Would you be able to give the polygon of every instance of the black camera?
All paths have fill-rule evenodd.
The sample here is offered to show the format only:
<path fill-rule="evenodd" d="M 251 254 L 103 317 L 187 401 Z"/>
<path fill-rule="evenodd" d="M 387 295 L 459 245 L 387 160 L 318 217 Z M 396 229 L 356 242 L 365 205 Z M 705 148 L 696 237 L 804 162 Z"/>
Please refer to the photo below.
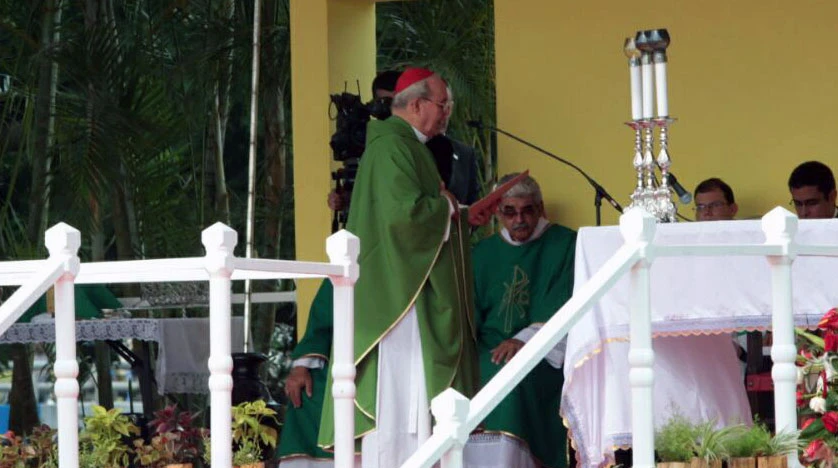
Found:
<path fill-rule="evenodd" d="M 359 161 L 365 149 L 366 129 L 368 123 L 372 117 L 382 120 L 390 116 L 390 108 L 392 99 L 388 97 L 375 99 L 366 104 L 362 103 L 360 95 L 344 92 L 340 94 L 329 95 L 334 111 L 330 112 L 336 123 L 336 129 L 330 140 L 330 146 L 333 152 L 333 159 L 343 163 L 343 168 L 332 172 L 332 178 L 336 184 L 336 192 L 349 201 L 354 183 Z M 333 221 L 333 232 L 337 230 L 338 226 L 345 224 L 348 214 L 348 202 L 343 209 L 335 213 Z"/>
<path fill-rule="evenodd" d="M 331 102 L 336 112 L 333 118 L 336 122 L 336 130 L 331 138 L 330 145 L 333 151 L 333 156 L 336 161 L 344 161 L 354 158 L 360 158 L 365 147 L 366 126 L 372 116 L 382 121 L 390 116 L 390 108 L 392 99 L 388 97 L 375 99 L 364 105 L 359 95 L 343 92 L 345 93 L 330 95 Z"/>

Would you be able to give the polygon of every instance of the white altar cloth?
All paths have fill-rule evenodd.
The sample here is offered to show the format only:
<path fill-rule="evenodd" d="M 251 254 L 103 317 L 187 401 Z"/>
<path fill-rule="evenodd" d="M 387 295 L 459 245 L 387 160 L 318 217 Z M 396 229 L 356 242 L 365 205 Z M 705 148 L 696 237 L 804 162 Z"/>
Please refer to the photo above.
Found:
<path fill-rule="evenodd" d="M 757 256 L 739 257 L 666 257 L 656 259 L 651 268 L 652 315 L 655 355 L 655 427 L 667 420 L 674 409 L 695 420 L 719 418 L 720 423 L 749 420 L 750 414 L 731 338 L 726 332 L 742 329 L 765 329 L 771 326 L 771 279 L 766 258 Z M 611 462 L 613 449 L 631 444 L 631 407 L 627 360 L 630 310 L 629 280 L 626 275 L 571 330 L 568 337 L 562 410 L 577 449 L 580 466 L 587 468 Z M 813 328 L 826 311 L 838 304 L 838 258 L 798 257 L 792 266 L 793 304 L 796 325 Z M 760 221 L 718 221 L 657 225 L 655 245 L 678 245 L 751 243 L 764 243 Z M 624 244 L 619 227 L 581 228 L 577 239 L 575 281 L 577 290 Z M 838 244 L 838 220 L 801 220 L 795 242 L 802 244 Z"/>

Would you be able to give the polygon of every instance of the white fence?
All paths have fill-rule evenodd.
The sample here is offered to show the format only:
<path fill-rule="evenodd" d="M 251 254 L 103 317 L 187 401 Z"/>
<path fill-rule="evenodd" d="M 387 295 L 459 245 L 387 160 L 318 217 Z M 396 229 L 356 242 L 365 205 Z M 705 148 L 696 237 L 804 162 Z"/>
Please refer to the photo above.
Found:
<path fill-rule="evenodd" d="M 576 293 L 506 365 L 470 401 L 451 388 L 434 398 L 431 407 L 437 422 L 432 436 L 402 467 L 430 467 L 440 459 L 442 468 L 458 468 L 462 466 L 462 448 L 469 434 L 569 331 L 578 319 L 584 314 L 625 274 L 629 274 L 633 295 L 631 302 L 630 351 L 628 358 L 630 369 L 633 463 L 634 468 L 651 468 L 655 466 L 654 453 L 653 396 L 652 392 L 654 353 L 652 347 L 652 333 L 650 299 L 650 265 L 659 257 L 692 256 L 763 256 L 767 258 L 772 280 L 773 377 L 775 393 L 776 431 L 796 429 L 795 389 L 796 385 L 794 326 L 792 311 L 791 265 L 796 256 L 838 256 L 838 245 L 800 245 L 794 242 L 798 221 L 797 216 L 778 206 L 761 219 L 765 240 L 763 244 L 717 245 L 654 245 L 656 223 L 652 217 L 641 211 L 629 211 L 620 218 L 620 227 L 625 243 Z M 796 453 L 789 453 L 788 460 L 790 467 L 798 466 Z M 337 467 L 348 468 L 352 464 L 344 464 Z"/>
<path fill-rule="evenodd" d="M 21 285 L 0 308 L 0 334 L 4 333 L 42 294 L 55 285 L 55 323 L 56 331 L 55 392 L 58 410 L 58 453 L 60 468 L 78 468 L 78 366 L 76 358 L 74 283 L 120 283 L 210 281 L 210 354 L 208 365 L 210 371 L 212 459 L 214 467 L 227 468 L 232 467 L 231 413 L 232 369 L 230 324 L 231 310 L 231 285 L 232 280 L 329 277 L 334 284 L 335 323 L 349 323 L 347 332 L 335 337 L 334 347 L 336 351 L 333 396 L 336 400 L 336 426 L 348 430 L 336 439 L 336 462 L 345 464 L 347 453 L 351 460 L 354 449 L 352 435 L 354 431 L 353 409 L 355 367 L 352 359 L 353 339 L 352 335 L 354 286 L 359 274 L 357 262 L 360 244 L 356 237 L 343 230 L 327 238 L 327 250 L 331 263 L 307 262 L 238 258 L 232 255 L 237 242 L 236 232 L 219 222 L 203 231 L 201 239 L 207 253 L 204 257 L 88 263 L 81 264 L 77 255 L 80 244 L 80 231 L 61 222 L 46 232 L 46 245 L 50 254 L 47 260 L 0 262 L 0 285 Z"/>

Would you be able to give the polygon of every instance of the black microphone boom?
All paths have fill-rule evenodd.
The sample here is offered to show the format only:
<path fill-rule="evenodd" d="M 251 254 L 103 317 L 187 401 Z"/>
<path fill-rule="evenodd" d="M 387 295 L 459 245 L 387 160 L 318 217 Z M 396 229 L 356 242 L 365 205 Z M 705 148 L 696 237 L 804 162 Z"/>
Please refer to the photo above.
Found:
<path fill-rule="evenodd" d="M 597 225 L 600 225 L 599 204 L 602 197 L 621 214 L 623 209 L 619 203 L 599 184 L 580 168 L 573 163 L 554 154 L 523 139 L 494 126 L 484 124 L 482 121 L 476 121 L 472 120 L 467 122 L 467 126 L 482 130 L 484 129 L 502 134 L 560 162 L 574 169 L 585 178 L 588 182 L 596 191 L 597 217 Z"/>
<path fill-rule="evenodd" d="M 690 204 L 693 198 L 692 194 L 688 191 L 679 183 L 677 179 L 673 173 L 669 172 L 668 175 L 668 180 L 669 184 L 674 190 L 678 196 L 681 203 L 684 204 Z"/>

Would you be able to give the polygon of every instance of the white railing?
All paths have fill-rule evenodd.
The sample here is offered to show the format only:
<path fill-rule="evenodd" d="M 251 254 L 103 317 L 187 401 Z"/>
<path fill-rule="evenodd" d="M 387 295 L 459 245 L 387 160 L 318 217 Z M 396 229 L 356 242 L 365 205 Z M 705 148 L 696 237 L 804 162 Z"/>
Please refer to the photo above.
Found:
<path fill-rule="evenodd" d="M 231 288 L 233 280 L 330 277 L 334 284 L 335 323 L 352 323 L 354 286 L 359 274 L 357 259 L 360 247 L 358 238 L 343 230 L 326 239 L 330 263 L 302 262 L 238 258 L 233 254 L 237 241 L 236 232 L 219 222 L 203 231 L 201 239 L 207 253 L 204 257 L 104 262 L 80 264 L 77 254 L 80 243 L 80 231 L 61 223 L 46 231 L 46 245 L 50 254 L 47 260 L 0 263 L 0 285 L 22 285 L 0 308 L 0 334 L 4 333 L 30 306 L 54 284 L 55 294 L 56 360 L 54 370 L 56 378 L 55 388 L 58 410 L 58 447 L 60 468 L 78 468 L 78 392 L 75 330 L 74 283 L 124 283 L 196 281 L 210 281 L 210 330 L 209 385 L 211 396 L 211 454 L 214 467 L 227 468 L 232 466 L 231 398 L 232 385 L 231 330 Z M 335 349 L 344 352 L 335 358 L 334 389 L 336 426 L 350 431 L 336 439 L 336 460 L 343 460 L 354 453 L 353 436 L 354 431 L 353 402 L 355 393 L 352 328 L 335 327 Z"/>
<path fill-rule="evenodd" d="M 433 399 L 431 406 L 436 422 L 432 436 L 401 466 L 410 468 L 429 467 L 440 460 L 442 468 L 462 468 L 462 449 L 470 433 L 546 355 L 569 331 L 574 324 L 625 274 L 629 274 L 632 292 L 630 333 L 629 372 L 632 406 L 632 431 L 633 465 L 637 468 L 651 468 L 655 467 L 654 452 L 653 398 L 652 394 L 654 353 L 652 346 L 650 287 L 650 266 L 657 257 L 691 256 L 763 256 L 767 258 L 772 280 L 772 318 L 773 344 L 771 354 L 773 361 L 772 375 L 775 391 L 776 431 L 795 430 L 797 425 L 795 401 L 796 378 L 791 266 L 796 256 L 838 256 L 838 245 L 799 245 L 794 242 L 798 221 L 797 216 L 778 206 L 762 218 L 762 229 L 766 237 L 764 244 L 686 245 L 657 245 L 653 243 L 656 225 L 654 218 L 641 211 L 629 211 L 620 218 L 620 227 L 625 243 L 573 296 L 509 362 L 470 400 L 450 388 Z M 788 458 L 789 467 L 798 466 L 796 453 L 789 453 Z M 342 468 L 352 465 L 335 465 Z"/>

